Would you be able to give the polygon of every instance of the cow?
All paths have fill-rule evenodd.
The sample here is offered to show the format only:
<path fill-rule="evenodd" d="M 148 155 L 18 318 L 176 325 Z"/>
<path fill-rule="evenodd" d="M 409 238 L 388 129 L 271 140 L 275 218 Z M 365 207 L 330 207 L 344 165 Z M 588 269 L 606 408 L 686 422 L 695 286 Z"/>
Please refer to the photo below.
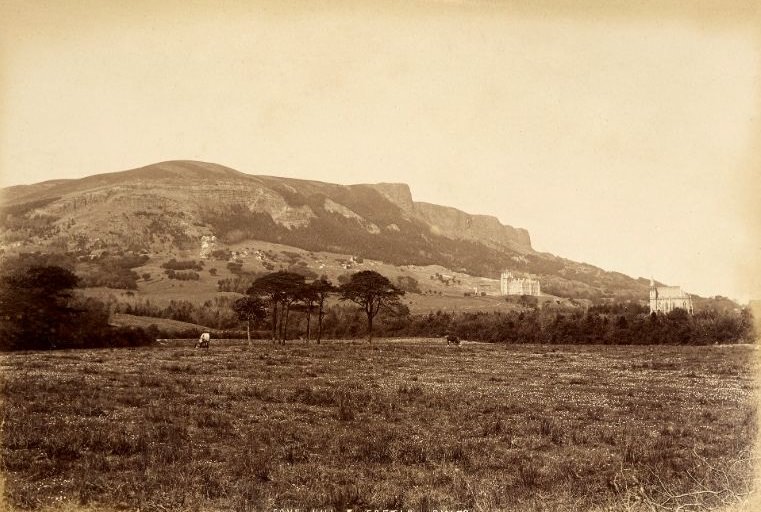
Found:
<path fill-rule="evenodd" d="M 202 333 L 199 339 L 196 343 L 195 348 L 204 348 L 208 350 L 209 348 L 210 337 L 210 333 L 206 332 L 205 332 L 203 333 Z"/>
<path fill-rule="evenodd" d="M 460 340 L 458 336 L 449 334 L 445 336 L 447 343 L 447 345 L 453 344 L 456 345 L 460 345 Z"/>

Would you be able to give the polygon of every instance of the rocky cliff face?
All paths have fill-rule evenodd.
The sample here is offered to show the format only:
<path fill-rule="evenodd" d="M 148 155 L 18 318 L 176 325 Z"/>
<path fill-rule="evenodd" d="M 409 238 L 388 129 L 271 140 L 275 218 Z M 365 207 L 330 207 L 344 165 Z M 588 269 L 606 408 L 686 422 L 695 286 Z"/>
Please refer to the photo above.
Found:
<path fill-rule="evenodd" d="M 407 184 L 399 183 L 379 183 L 370 185 L 378 191 L 391 202 L 395 204 L 406 214 L 410 217 L 414 212 L 414 205 L 410 189 Z"/>
<path fill-rule="evenodd" d="M 504 225 L 495 217 L 491 216 L 470 214 L 451 207 L 422 202 L 414 202 L 408 185 L 404 184 L 378 183 L 372 186 L 391 202 L 395 204 L 410 218 L 414 218 L 428 225 L 431 233 L 454 239 L 469 240 L 484 243 L 497 248 L 508 248 L 524 252 L 532 251 L 529 233 L 525 229 Z"/>
<path fill-rule="evenodd" d="M 496 217 L 483 215 L 473 215 L 454 208 L 416 201 L 414 210 L 417 217 L 429 225 L 432 232 L 438 234 L 452 238 L 458 238 L 481 242 L 491 246 L 510 248 L 521 251 L 531 252 L 531 244 L 528 231 L 501 224 Z"/>

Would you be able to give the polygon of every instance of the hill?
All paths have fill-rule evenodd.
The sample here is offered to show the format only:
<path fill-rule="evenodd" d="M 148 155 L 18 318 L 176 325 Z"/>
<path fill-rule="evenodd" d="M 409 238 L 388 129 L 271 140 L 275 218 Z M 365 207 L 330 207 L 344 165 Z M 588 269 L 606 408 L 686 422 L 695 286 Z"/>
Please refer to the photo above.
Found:
<path fill-rule="evenodd" d="M 114 313 L 110 319 L 110 323 L 114 326 L 147 328 L 151 326 L 155 326 L 165 332 L 169 333 L 173 333 L 192 330 L 207 331 L 213 330 L 212 328 L 191 323 L 162 318 L 156 318 L 118 313 Z"/>
<path fill-rule="evenodd" d="M 408 185 L 390 183 L 343 185 L 270 176 L 254 176 L 216 164 L 188 161 L 169 161 L 127 171 L 102 174 L 71 180 L 58 180 L 3 189 L 0 216 L 0 249 L 4 255 L 38 252 L 74 256 L 79 270 L 87 275 L 105 256 L 145 255 L 154 267 L 173 257 L 209 258 L 213 253 L 229 255 L 229 262 L 261 257 L 260 253 L 243 256 L 233 251 L 254 241 L 316 252 L 342 255 L 349 260 L 366 258 L 394 266 L 441 266 L 443 275 L 459 274 L 496 280 L 502 270 L 539 276 L 544 291 L 557 296 L 596 299 L 611 297 L 622 299 L 644 299 L 649 282 L 533 250 L 527 230 L 502 224 L 496 217 L 470 214 L 454 208 L 414 201 Z M 143 273 L 142 264 L 129 267 Z M 309 269 L 319 274 L 319 266 Z"/>

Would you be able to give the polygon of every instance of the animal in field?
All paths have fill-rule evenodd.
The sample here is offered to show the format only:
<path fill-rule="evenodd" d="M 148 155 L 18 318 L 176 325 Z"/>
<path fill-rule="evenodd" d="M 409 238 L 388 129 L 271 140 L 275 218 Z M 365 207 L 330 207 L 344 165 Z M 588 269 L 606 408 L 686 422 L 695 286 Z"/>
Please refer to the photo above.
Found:
<path fill-rule="evenodd" d="M 460 340 L 458 336 L 449 334 L 445 336 L 447 343 L 447 345 L 453 344 L 456 345 L 460 345 Z"/>
<path fill-rule="evenodd" d="M 199 339 L 196 343 L 195 348 L 204 348 L 208 350 L 209 349 L 210 339 L 210 334 L 211 333 L 205 332 L 203 333 L 202 333 Z"/>

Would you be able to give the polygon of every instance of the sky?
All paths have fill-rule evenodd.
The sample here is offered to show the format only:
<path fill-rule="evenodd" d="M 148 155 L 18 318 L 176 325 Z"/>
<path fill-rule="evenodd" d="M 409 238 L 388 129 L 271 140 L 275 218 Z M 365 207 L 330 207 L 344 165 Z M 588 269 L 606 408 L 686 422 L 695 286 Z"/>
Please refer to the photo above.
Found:
<path fill-rule="evenodd" d="M 129 169 L 164 160 L 189 159 L 219 163 L 246 172 L 342 183 L 403 182 L 410 185 L 414 199 L 496 216 L 505 224 L 529 229 L 534 248 L 638 277 L 651 277 L 702 295 L 726 295 L 742 301 L 761 297 L 761 173 L 760 156 L 761 17 L 754 2 L 675 1 L 399 2 L 132 2 L 127 6 L 84 0 L 24 2 L 8 0 L 0 8 L 0 184 L 5 186 Z"/>

